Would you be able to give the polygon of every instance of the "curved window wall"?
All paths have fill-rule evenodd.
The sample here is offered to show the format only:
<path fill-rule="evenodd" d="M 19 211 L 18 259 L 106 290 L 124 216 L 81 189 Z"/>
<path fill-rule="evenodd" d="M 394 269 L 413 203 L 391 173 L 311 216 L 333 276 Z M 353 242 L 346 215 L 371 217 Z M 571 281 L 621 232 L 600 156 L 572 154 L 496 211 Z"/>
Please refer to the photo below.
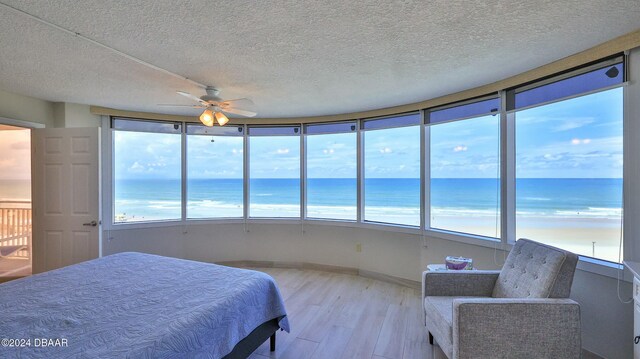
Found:
<path fill-rule="evenodd" d="M 113 159 L 113 223 L 198 219 L 243 218 L 315 219 L 352 221 L 354 225 L 375 226 L 380 224 L 401 226 L 414 233 L 457 240 L 513 243 L 517 238 L 526 237 L 571 250 L 581 255 L 617 262 L 621 227 L 622 197 L 622 128 L 624 65 L 622 58 L 613 58 L 549 78 L 489 96 L 407 114 L 332 123 L 278 126 L 230 126 L 209 128 L 192 124 L 172 123 L 116 118 L 112 119 Z"/>

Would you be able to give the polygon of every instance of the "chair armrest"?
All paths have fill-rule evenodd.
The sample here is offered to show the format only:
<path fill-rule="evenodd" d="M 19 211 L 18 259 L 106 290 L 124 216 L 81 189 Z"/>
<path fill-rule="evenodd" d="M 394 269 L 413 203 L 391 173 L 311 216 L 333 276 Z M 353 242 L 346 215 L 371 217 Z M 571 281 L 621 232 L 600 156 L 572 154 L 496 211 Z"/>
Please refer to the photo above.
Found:
<path fill-rule="evenodd" d="M 427 296 L 462 296 L 491 297 L 497 278 L 500 272 L 498 271 L 476 271 L 463 270 L 459 271 L 423 271 L 422 286 L 423 299 Z"/>
<path fill-rule="evenodd" d="M 580 358 L 581 350 L 581 330 L 580 307 L 578 303 L 570 299 L 482 298 L 460 298 L 453 301 L 453 357 L 458 358 L 513 358 L 518 357 L 541 358 Z"/>

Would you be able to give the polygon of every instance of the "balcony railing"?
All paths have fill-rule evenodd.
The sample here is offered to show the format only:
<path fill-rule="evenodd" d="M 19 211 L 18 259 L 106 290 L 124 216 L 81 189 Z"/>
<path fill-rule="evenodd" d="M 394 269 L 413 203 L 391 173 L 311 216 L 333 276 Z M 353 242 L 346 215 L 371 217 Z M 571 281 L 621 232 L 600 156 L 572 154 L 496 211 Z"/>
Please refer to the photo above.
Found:
<path fill-rule="evenodd" d="M 0 257 L 4 257 L 23 258 L 30 259 L 31 247 L 32 225 L 32 216 L 31 203 L 28 201 L 0 201 Z"/>

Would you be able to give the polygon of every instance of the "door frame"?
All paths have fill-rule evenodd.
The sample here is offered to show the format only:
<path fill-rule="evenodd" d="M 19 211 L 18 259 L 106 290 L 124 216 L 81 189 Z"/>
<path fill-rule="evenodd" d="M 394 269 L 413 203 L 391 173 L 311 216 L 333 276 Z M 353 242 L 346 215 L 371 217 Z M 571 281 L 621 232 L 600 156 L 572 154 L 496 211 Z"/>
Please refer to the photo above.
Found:
<path fill-rule="evenodd" d="M 0 124 L 24 128 L 30 130 L 34 129 L 45 128 L 45 124 L 34 122 L 21 120 L 11 119 L 13 118 L 0 117 Z M 30 253 L 29 264 L 33 271 L 33 258 L 34 252 L 32 246 L 30 242 L 29 249 Z M 31 167 L 31 171 L 30 186 L 33 182 L 33 155 L 30 147 L 30 158 L 32 169 Z M 31 209 L 32 213 L 35 206 L 33 195 L 31 197 Z"/>
<path fill-rule="evenodd" d="M 17 120 L 9 118 L 4 117 L 0 117 L 0 124 L 13 126 L 27 128 L 29 129 L 44 128 L 46 127 L 45 124 L 27 121 L 21 120 Z"/>

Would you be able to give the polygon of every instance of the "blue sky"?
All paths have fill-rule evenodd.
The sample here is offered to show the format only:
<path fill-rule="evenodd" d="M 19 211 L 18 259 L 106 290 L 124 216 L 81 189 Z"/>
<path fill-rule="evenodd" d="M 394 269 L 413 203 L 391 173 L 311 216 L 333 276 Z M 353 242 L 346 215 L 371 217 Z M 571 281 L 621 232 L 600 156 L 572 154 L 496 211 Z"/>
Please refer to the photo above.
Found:
<path fill-rule="evenodd" d="M 622 88 L 602 92 L 517 112 L 516 117 L 516 169 L 518 178 L 622 178 Z M 474 119 L 438 124 L 431 127 L 431 170 L 433 178 L 495 178 L 498 172 L 499 116 L 486 116 Z M 115 131 L 116 178 L 180 178 L 180 134 L 156 134 Z M 365 177 L 370 178 L 418 178 L 420 169 L 419 140 L 419 127 L 412 127 L 367 131 L 364 136 L 365 148 Z M 189 136 L 188 145 L 189 178 L 242 178 L 242 165 L 243 149 L 241 137 L 206 136 Z M 307 172 L 310 178 L 354 178 L 356 171 L 356 133 L 308 136 Z M 250 138 L 251 178 L 298 178 L 300 171 L 300 149 L 298 136 L 281 136 L 261 137 Z"/>
<path fill-rule="evenodd" d="M 30 130 L 26 129 L 22 130 L 8 129 L 0 130 L 0 180 L 29 180 L 31 177 L 31 153 Z"/>
<path fill-rule="evenodd" d="M 517 157 L 516 176 L 534 178 L 622 178 L 622 123 L 623 113 L 622 98 L 623 88 L 617 88 L 612 90 L 601 92 L 518 112 L 516 116 L 516 151 Z"/>

